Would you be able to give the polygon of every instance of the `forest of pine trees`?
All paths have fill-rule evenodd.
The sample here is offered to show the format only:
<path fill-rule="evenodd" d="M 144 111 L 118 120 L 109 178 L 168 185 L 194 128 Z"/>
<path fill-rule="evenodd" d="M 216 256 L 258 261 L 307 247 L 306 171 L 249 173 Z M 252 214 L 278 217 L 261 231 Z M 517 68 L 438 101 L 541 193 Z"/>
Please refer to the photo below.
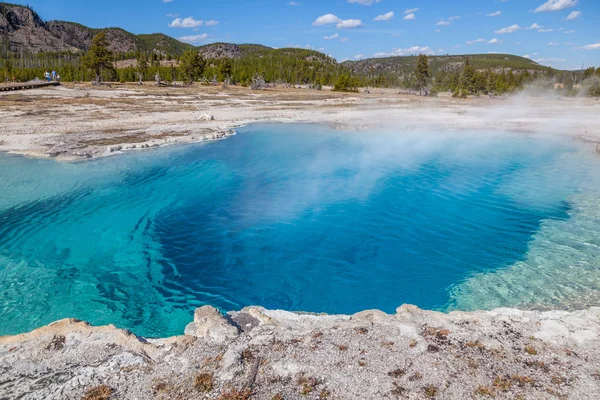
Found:
<path fill-rule="evenodd" d="M 467 58 L 462 69 L 448 71 L 441 68 L 434 73 L 430 71 L 427 56 L 422 55 L 417 59 L 414 73 L 398 75 L 353 75 L 343 66 L 326 56 L 318 57 L 313 51 L 298 49 L 267 49 L 248 53 L 236 58 L 205 59 L 194 49 L 188 50 L 179 57 L 155 52 L 110 53 L 106 48 L 107 43 L 100 33 L 87 53 L 44 53 L 10 52 L 0 42 L 0 82 L 7 81 L 22 82 L 42 77 L 45 70 L 57 70 L 63 81 L 76 82 L 97 80 L 119 82 L 153 81 L 157 73 L 164 82 L 178 81 L 225 82 L 247 86 L 255 75 L 259 75 L 268 83 L 282 82 L 290 85 L 306 84 L 319 88 L 327 84 L 341 91 L 355 91 L 360 87 L 394 87 L 414 89 L 422 93 L 451 92 L 454 96 L 463 97 L 470 95 L 489 94 L 499 95 L 517 90 L 525 85 L 541 78 L 550 83 L 559 82 L 563 84 L 567 94 L 576 93 L 572 89 L 585 80 L 600 79 L 600 69 L 589 68 L 584 71 L 556 71 L 550 68 L 542 71 L 494 69 L 476 70 Z M 600 83 L 593 81 L 587 94 L 596 96 L 600 95 Z"/>

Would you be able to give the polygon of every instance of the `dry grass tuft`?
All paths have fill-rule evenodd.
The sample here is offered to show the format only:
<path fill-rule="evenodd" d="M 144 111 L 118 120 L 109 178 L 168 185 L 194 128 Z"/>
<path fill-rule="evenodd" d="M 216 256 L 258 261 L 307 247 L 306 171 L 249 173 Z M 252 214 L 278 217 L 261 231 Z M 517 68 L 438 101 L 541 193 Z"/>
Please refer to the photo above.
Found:
<path fill-rule="evenodd" d="M 195 377 L 194 382 L 194 388 L 203 393 L 210 392 L 214 389 L 214 379 L 212 373 L 201 373 Z"/>
<path fill-rule="evenodd" d="M 223 393 L 217 397 L 217 400 L 248 400 L 254 394 L 250 388 L 245 388 L 240 390 L 236 389 L 233 389 L 229 391 Z"/>
<path fill-rule="evenodd" d="M 398 368 L 398 369 L 388 372 L 388 376 L 392 377 L 397 379 L 400 378 L 406 374 L 406 371 L 402 369 Z"/>
<path fill-rule="evenodd" d="M 99 385 L 101 386 L 94 387 L 87 390 L 81 400 L 109 400 L 114 391 L 114 390 L 106 385 Z"/>
<path fill-rule="evenodd" d="M 437 395 L 438 390 L 436 387 L 432 386 L 423 387 L 425 395 L 428 398 L 435 398 Z"/>
<path fill-rule="evenodd" d="M 479 386 L 475 391 L 475 395 L 480 396 L 494 397 L 493 391 L 491 388 L 484 386 Z"/>
<path fill-rule="evenodd" d="M 536 349 L 532 346 L 526 346 L 524 349 L 525 352 L 531 355 L 537 355 L 538 353 Z"/>
<path fill-rule="evenodd" d="M 494 380 L 492 385 L 495 388 L 502 391 L 506 391 L 510 390 L 512 386 L 512 382 L 508 379 L 500 376 L 497 376 Z"/>
<path fill-rule="evenodd" d="M 300 393 L 305 396 L 311 393 L 316 389 L 319 384 L 319 380 L 317 378 L 311 377 L 301 376 L 297 379 L 297 383 L 300 387 L 301 385 Z"/>

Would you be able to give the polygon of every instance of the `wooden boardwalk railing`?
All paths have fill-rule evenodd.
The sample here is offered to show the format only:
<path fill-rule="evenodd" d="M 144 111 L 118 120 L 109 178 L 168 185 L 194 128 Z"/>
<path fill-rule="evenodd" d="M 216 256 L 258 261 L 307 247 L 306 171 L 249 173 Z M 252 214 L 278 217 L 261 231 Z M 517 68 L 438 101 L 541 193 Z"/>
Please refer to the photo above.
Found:
<path fill-rule="evenodd" d="M 54 86 L 59 86 L 60 82 L 53 81 L 49 82 L 45 81 L 40 81 L 38 82 L 17 83 L 13 84 L 0 84 L 0 91 L 10 91 L 19 90 L 32 89 L 41 87 Z"/>

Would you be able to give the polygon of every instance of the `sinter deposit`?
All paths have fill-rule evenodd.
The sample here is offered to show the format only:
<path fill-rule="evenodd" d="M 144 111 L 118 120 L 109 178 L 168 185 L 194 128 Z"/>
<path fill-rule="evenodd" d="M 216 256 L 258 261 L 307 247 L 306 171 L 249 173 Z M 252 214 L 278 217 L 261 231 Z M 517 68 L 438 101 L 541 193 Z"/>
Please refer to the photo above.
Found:
<path fill-rule="evenodd" d="M 309 315 L 251 307 L 223 316 L 211 306 L 199 308 L 182 336 L 160 339 L 145 339 L 113 326 L 95 327 L 77 320 L 65 319 L 25 334 L 0 338 L 0 394 L 3 399 L 105 399 L 192 399 L 207 398 L 230 399 L 332 399 L 428 398 L 447 399 L 466 398 L 527 399 L 600 399 L 600 308 L 574 312 L 558 311 L 542 312 L 499 309 L 488 312 L 455 312 L 444 314 L 404 305 L 393 316 L 374 310 L 351 315 Z"/>

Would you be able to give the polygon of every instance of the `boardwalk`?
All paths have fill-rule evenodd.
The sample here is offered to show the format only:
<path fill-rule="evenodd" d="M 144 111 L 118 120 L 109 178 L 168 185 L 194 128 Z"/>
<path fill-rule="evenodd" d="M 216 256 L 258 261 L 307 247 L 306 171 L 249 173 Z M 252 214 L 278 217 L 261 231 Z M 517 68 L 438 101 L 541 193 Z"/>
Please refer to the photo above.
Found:
<path fill-rule="evenodd" d="M 40 81 L 38 82 L 17 83 L 11 84 L 0 84 L 0 91 L 10 91 L 19 90 L 32 89 L 41 87 L 54 86 L 59 86 L 61 82 L 54 82 Z"/>

